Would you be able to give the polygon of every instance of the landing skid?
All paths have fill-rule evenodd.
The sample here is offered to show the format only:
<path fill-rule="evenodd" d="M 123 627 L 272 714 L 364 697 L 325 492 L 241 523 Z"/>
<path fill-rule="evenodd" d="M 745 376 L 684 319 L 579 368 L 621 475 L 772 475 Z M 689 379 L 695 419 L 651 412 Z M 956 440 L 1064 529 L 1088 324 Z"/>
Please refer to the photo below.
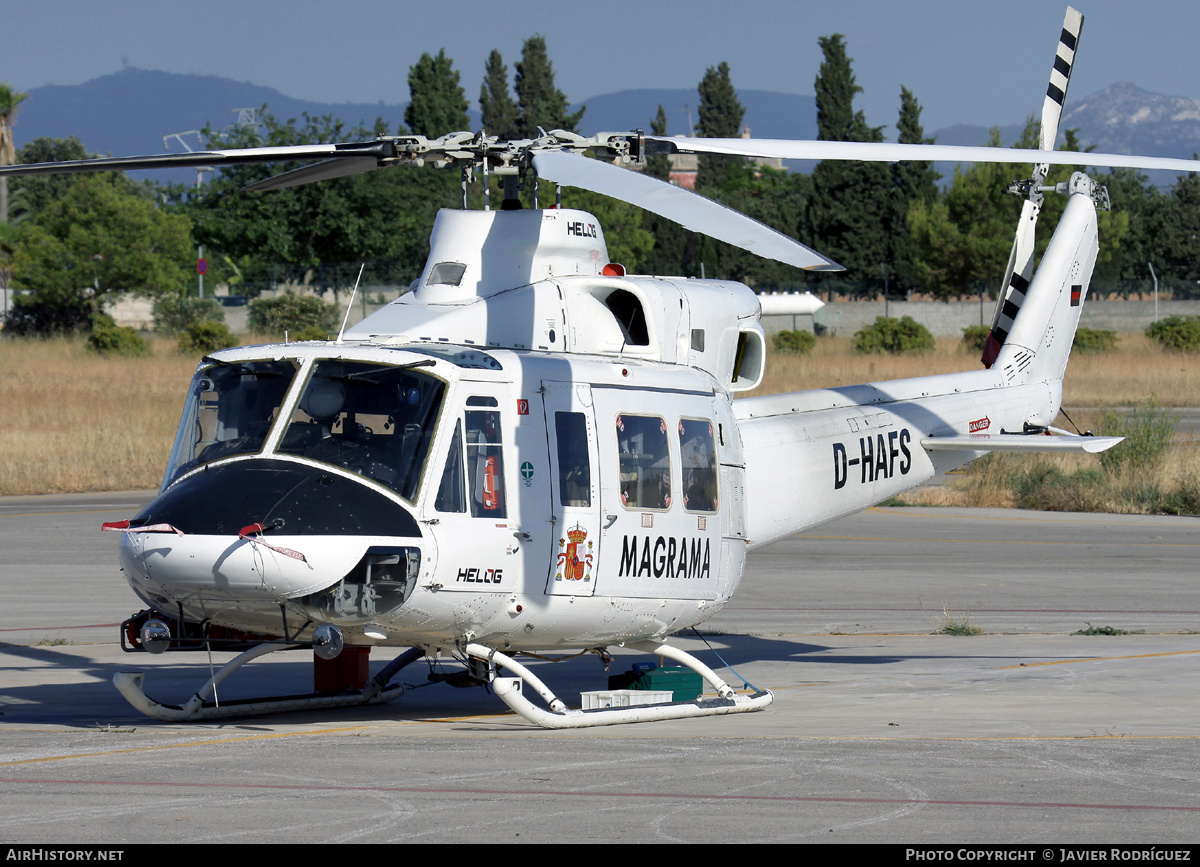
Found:
<path fill-rule="evenodd" d="M 646 641 L 625 645 L 631 648 L 664 656 L 695 671 L 717 692 L 717 697 L 693 701 L 631 707 L 582 710 L 570 709 L 548 689 L 542 681 L 527 668 L 501 652 L 478 644 L 469 644 L 464 648 L 469 655 L 489 662 L 493 667 L 492 689 L 512 710 L 531 723 L 550 729 L 576 728 L 737 713 L 761 710 L 771 704 L 774 695 L 768 690 L 761 690 L 749 695 L 738 695 L 730 686 L 699 660 L 687 653 L 664 643 Z M 550 709 L 539 708 L 524 696 L 523 684 L 528 684 L 542 699 Z M 495 677 L 494 667 L 504 668 L 518 676 L 512 677 Z"/>
<path fill-rule="evenodd" d="M 293 645 L 271 643 L 259 645 L 243 653 L 228 663 L 186 702 L 181 705 L 163 704 L 148 697 L 143 690 L 144 672 L 119 672 L 113 676 L 114 686 L 135 709 L 156 720 L 171 722 L 228 718 L 269 713 L 359 706 L 385 703 L 402 695 L 405 690 L 401 684 L 388 684 L 389 680 L 403 668 L 426 655 L 423 648 L 412 648 L 392 661 L 361 689 L 348 693 L 303 695 L 221 702 L 209 701 L 217 686 L 235 671 L 250 661 L 275 651 L 290 649 Z"/>

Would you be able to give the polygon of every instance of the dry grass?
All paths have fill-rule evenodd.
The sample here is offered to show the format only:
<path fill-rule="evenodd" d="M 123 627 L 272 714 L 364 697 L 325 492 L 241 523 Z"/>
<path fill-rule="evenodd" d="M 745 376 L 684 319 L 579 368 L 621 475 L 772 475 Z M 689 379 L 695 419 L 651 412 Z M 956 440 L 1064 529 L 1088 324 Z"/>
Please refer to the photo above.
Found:
<path fill-rule="evenodd" d="M 173 341 L 157 338 L 151 358 L 135 359 L 99 356 L 87 350 L 82 340 L 55 339 L 47 340 L 0 339 L 0 405 L 5 413 L 0 429 L 0 495 L 151 488 L 159 485 L 189 380 L 197 359 L 177 353 Z M 1076 355 L 1069 368 L 1065 387 L 1067 406 L 1134 405 L 1154 388 L 1163 403 L 1176 406 L 1200 406 L 1200 357 L 1164 353 L 1141 336 L 1122 335 L 1117 352 L 1092 356 Z M 977 356 L 961 349 L 959 340 L 942 337 L 932 353 L 901 357 L 857 356 L 851 351 L 849 338 L 821 338 L 811 356 L 770 355 L 766 380 L 755 395 L 975 369 Z M 1006 474 L 976 477 L 968 488 L 952 487 L 909 494 L 914 502 L 938 497 L 957 504 L 1013 505 Z M 1164 463 L 1182 473 L 1194 462 L 1176 457 Z M 1091 423 L 1087 416 L 1074 418 L 1082 426 Z"/>
<path fill-rule="evenodd" d="M 1200 355 L 1166 352 L 1142 335 L 1121 334 L 1116 351 L 1089 355 L 1073 353 L 1064 382 L 1064 405 L 1069 406 L 1128 406 L 1144 399 L 1148 392 L 1155 391 L 1163 404 L 1171 406 L 1200 406 Z M 938 338 L 936 349 L 930 353 L 901 356 L 867 356 L 854 354 L 849 337 L 822 337 L 810 356 L 785 355 L 769 350 L 765 382 L 751 394 L 769 394 L 979 369 L 978 353 L 965 351 L 957 338 Z"/>
<path fill-rule="evenodd" d="M 0 339 L 0 406 L 5 409 L 0 431 L 0 495 L 153 488 L 160 483 L 189 381 L 198 359 L 177 354 L 173 341 L 156 339 L 153 358 L 104 357 L 88 351 L 82 340 L 61 338 L 45 340 Z"/>
<path fill-rule="evenodd" d="M 1200 442 L 1178 442 L 1151 468 L 1122 467 L 1110 473 L 1101 470 L 1096 456 L 1077 454 L 1024 455 L 1007 453 L 990 455 L 951 475 L 947 485 L 912 490 L 895 499 L 897 504 L 924 506 L 953 506 L 1023 508 L 1053 511 L 1099 512 L 1122 514 L 1197 514 L 1200 510 Z"/>

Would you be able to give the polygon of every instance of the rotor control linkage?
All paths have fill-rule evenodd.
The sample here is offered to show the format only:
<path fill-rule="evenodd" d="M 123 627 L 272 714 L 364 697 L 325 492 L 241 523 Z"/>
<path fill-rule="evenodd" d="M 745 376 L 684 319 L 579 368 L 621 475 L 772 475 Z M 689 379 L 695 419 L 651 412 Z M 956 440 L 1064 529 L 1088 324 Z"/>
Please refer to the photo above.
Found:
<path fill-rule="evenodd" d="M 469 656 L 486 660 L 498 668 L 503 668 L 517 675 L 513 677 L 493 676 L 491 683 L 493 690 L 512 710 L 531 723 L 550 729 L 576 728 L 726 714 L 761 710 L 771 704 L 774 695 L 768 690 L 761 690 L 749 695 L 738 694 L 721 678 L 694 656 L 667 644 L 655 641 L 645 641 L 626 645 L 631 648 L 664 656 L 695 671 L 717 692 L 717 698 L 630 707 L 581 710 L 570 709 L 529 669 L 497 650 L 473 643 L 467 644 L 464 650 Z M 550 709 L 543 709 L 525 698 L 522 687 L 526 683 L 535 690 Z"/>

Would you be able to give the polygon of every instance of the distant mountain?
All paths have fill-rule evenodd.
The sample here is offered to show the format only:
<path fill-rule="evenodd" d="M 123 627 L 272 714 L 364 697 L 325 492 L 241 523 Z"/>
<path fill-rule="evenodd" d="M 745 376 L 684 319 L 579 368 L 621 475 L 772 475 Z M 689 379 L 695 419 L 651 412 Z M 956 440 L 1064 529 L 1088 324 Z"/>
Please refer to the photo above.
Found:
<path fill-rule="evenodd" d="M 93 152 L 123 155 L 162 153 L 164 135 L 199 129 L 210 123 L 218 131 L 237 119 L 231 112 L 242 107 L 259 108 L 265 103 L 277 119 L 301 118 L 303 111 L 315 116 L 333 115 L 352 126 L 362 122 L 370 126 L 377 117 L 383 117 L 394 132 L 402 120 L 405 104 L 318 103 L 287 96 L 274 89 L 215 76 L 180 74 L 129 67 L 75 86 L 49 85 L 32 89 L 22 106 L 13 133 L 18 147 L 39 136 L 64 137 L 75 135 Z M 193 135 L 187 144 L 197 150 L 197 142 Z M 176 141 L 171 149 L 183 150 Z"/>
<path fill-rule="evenodd" d="M 1200 100 L 1152 93 L 1129 82 L 1119 82 L 1085 98 L 1072 106 L 1070 99 L 1061 125 L 1063 129 L 1078 127 L 1084 144 L 1094 144 L 1099 152 L 1187 158 L 1200 149 Z"/>
<path fill-rule="evenodd" d="M 1068 94 L 1065 111 L 1060 122 L 1058 144 L 1062 144 L 1065 129 L 1078 129 L 1079 138 L 1084 147 L 1094 146 L 1096 152 L 1190 159 L 1200 148 L 1200 100 L 1152 93 L 1129 82 L 1119 82 L 1078 100 Z M 976 125 L 955 125 L 936 131 L 936 143 L 952 145 L 982 145 L 988 141 L 990 129 Z M 1019 138 L 1024 128 L 1024 123 L 1000 126 L 1001 141 L 1009 146 Z M 1174 172 L 1147 172 L 1152 184 L 1169 187 L 1176 179 Z M 953 165 L 937 166 L 948 178 L 953 173 Z"/>

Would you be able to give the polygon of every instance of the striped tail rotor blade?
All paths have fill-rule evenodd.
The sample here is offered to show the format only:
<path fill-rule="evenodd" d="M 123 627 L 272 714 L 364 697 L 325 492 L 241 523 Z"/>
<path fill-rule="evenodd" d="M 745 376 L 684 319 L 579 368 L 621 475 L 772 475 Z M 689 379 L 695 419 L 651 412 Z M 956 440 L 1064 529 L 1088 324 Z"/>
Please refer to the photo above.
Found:
<path fill-rule="evenodd" d="M 1054 150 L 1059 124 L 1074 62 L 1083 21 L 1083 15 L 1073 8 L 1068 6 L 1066 13 L 1052 69 L 1046 97 L 1043 104 L 1040 149 L 1045 150 Z"/>

